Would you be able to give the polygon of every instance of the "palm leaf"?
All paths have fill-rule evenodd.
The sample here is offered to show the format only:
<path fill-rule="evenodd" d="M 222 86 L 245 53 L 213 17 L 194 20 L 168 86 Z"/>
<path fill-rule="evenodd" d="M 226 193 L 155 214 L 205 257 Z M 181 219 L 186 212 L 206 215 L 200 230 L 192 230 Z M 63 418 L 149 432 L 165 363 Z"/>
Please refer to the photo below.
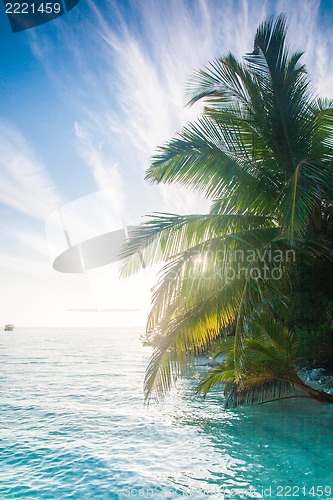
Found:
<path fill-rule="evenodd" d="M 281 194 L 281 216 L 280 223 L 288 238 L 293 243 L 295 237 L 303 237 L 309 228 L 309 224 L 315 207 L 333 186 L 333 174 L 332 169 L 323 164 L 319 164 L 303 161 L 296 168 Z"/>
<path fill-rule="evenodd" d="M 237 385 L 235 384 L 227 391 L 225 407 L 228 409 L 237 407 L 243 405 L 248 405 L 261 403 L 280 398 L 289 394 L 294 388 L 294 384 L 285 381 L 277 380 L 268 373 L 267 374 L 263 373 L 260 377 L 256 376 L 252 378 L 249 377 L 243 385 Z"/>
<path fill-rule="evenodd" d="M 291 336 L 267 317 L 279 301 L 287 302 L 282 291 L 295 259 L 286 259 L 277 266 L 261 253 L 271 249 L 288 250 L 291 246 L 295 253 L 309 256 L 330 258 L 332 249 L 333 221 L 333 102 L 315 97 L 299 52 L 290 55 L 286 41 L 286 17 L 282 15 L 260 24 L 255 37 L 253 51 L 240 62 L 231 54 L 216 60 L 195 74 L 189 83 L 187 93 L 190 105 L 199 100 L 205 103 L 203 116 L 157 150 L 145 177 L 155 183 L 178 183 L 187 188 L 201 192 L 212 201 L 210 213 L 197 215 L 155 214 L 135 231 L 123 251 L 124 265 L 123 274 L 127 275 L 160 261 L 165 263 L 153 292 L 152 307 L 148 320 L 148 328 L 159 328 L 161 334 L 147 370 L 145 382 L 145 398 L 163 396 L 194 356 L 214 347 L 226 333 L 234 332 L 233 347 L 229 349 L 226 364 L 212 372 L 200 387 L 204 393 L 218 382 L 225 382 L 228 405 L 262 401 L 289 391 L 295 381 L 299 382 L 296 371 L 298 347 Z M 271 274 L 268 279 L 250 274 L 255 270 L 262 272 L 266 267 Z M 278 268 L 283 280 L 272 280 L 272 271 Z M 241 257 L 251 251 L 255 258 L 248 260 Z M 243 264 L 240 274 L 230 276 L 238 270 L 239 264 Z"/>
<path fill-rule="evenodd" d="M 212 369 L 206 377 L 198 384 L 197 389 L 198 394 L 206 395 L 210 391 L 212 387 L 216 386 L 218 384 L 234 383 L 235 379 L 235 373 L 233 369 L 228 369 L 223 365 L 218 365 Z"/>
<path fill-rule="evenodd" d="M 188 256 L 184 253 L 191 248 L 191 258 L 198 259 L 205 253 L 214 249 L 231 253 L 234 249 L 229 246 L 228 241 L 238 239 L 243 235 L 249 246 L 262 238 L 262 231 L 258 236 L 256 230 L 268 230 L 266 238 L 270 239 L 278 234 L 273 221 L 270 217 L 252 214 L 226 213 L 219 213 L 216 209 L 216 213 L 193 215 L 157 214 L 152 215 L 148 221 L 129 234 L 129 240 L 123 248 L 120 256 L 123 260 L 123 266 L 122 275 L 127 276 L 141 269 L 145 266 L 168 260 Z"/>

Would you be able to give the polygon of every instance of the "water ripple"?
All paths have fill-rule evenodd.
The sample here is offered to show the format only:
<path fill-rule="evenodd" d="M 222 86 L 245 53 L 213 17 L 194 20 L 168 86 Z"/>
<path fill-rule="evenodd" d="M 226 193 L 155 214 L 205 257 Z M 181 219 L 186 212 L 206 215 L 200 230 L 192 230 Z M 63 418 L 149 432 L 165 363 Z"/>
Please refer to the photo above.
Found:
<path fill-rule="evenodd" d="M 164 404 L 147 407 L 143 405 L 142 384 L 149 350 L 142 347 L 138 339 L 141 332 L 136 330 L 84 329 L 22 329 L 0 337 L 1 395 L 0 429 L 0 499 L 77 499 L 168 498 L 187 497 L 192 499 L 217 498 L 248 498 L 262 498 L 262 488 L 281 486 L 316 486 L 333 484 L 332 458 L 333 452 L 333 407 L 310 401 L 296 400 L 227 412 L 223 410 L 223 397 L 217 389 L 206 400 L 194 395 L 194 381 L 190 377 L 182 382 Z M 196 372 L 204 372 L 206 367 L 196 367 Z"/>

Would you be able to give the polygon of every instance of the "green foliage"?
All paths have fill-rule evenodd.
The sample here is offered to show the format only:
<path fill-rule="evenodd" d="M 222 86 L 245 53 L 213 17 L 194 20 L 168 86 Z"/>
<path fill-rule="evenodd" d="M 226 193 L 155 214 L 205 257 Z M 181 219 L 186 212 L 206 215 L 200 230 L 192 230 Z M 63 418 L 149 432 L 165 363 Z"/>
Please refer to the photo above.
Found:
<path fill-rule="evenodd" d="M 330 396 L 314 389 L 301 380 L 298 374 L 299 368 L 303 363 L 304 347 L 301 342 L 302 337 L 289 331 L 267 315 L 263 314 L 251 321 L 249 333 L 245 341 L 246 345 L 242 375 L 238 380 L 235 375 L 235 337 L 230 337 L 224 341 L 219 342 L 215 350 L 215 357 L 223 353 L 226 357 L 224 363 L 213 368 L 200 383 L 198 387 L 198 392 L 205 395 L 213 387 L 218 384 L 223 384 L 226 400 L 225 407 L 230 408 L 242 405 L 268 402 L 289 395 L 296 387 L 304 391 L 312 397 L 322 400 L 330 400 Z"/>
<path fill-rule="evenodd" d="M 298 259 L 297 268 L 293 269 L 291 273 L 292 287 L 289 302 L 290 307 L 286 310 L 280 312 L 285 324 L 292 328 L 301 328 L 309 330 L 324 327 L 329 329 L 329 314 L 330 306 L 333 302 L 333 282 L 330 278 L 333 270 L 332 262 L 328 259 L 316 258 L 308 257 Z"/>
<path fill-rule="evenodd" d="M 328 323 L 325 323 L 316 325 L 316 330 L 312 330 L 301 328 L 295 328 L 295 337 L 300 345 L 299 354 L 303 361 L 303 365 L 308 368 L 323 368 L 330 373 L 333 373 L 333 333 L 332 325 Z"/>
<path fill-rule="evenodd" d="M 333 196 L 333 101 L 318 98 L 311 87 L 299 52 L 290 54 L 286 42 L 286 18 L 281 16 L 261 23 L 255 36 L 253 51 L 239 61 L 231 54 L 216 60 L 194 74 L 187 88 L 189 105 L 201 100 L 205 105 L 202 116 L 157 151 L 147 172 L 147 179 L 155 183 L 175 183 L 203 193 L 212 201 L 210 213 L 197 215 L 155 214 L 135 231 L 123 253 L 125 264 L 123 273 L 127 275 L 156 262 L 164 260 L 165 264 L 154 291 L 147 329 L 160 329 L 161 334 L 147 369 L 144 391 L 148 399 L 153 391 L 162 397 L 193 357 L 213 347 L 225 331 L 234 330 L 235 336 L 233 359 L 236 384 L 243 378 L 250 320 L 259 312 L 268 312 L 292 327 L 296 326 L 300 315 L 309 272 L 314 281 L 332 275 Z M 333 292 L 325 298 L 326 290 L 315 308 L 317 314 L 333 300 Z M 304 312 L 304 323 L 316 321 L 309 304 Z M 269 257 L 269 252 L 282 252 L 284 258 L 278 263 Z M 313 304 L 320 293 L 315 285 L 316 296 L 310 291 L 308 298 Z M 287 257 L 290 248 L 297 258 Z M 278 392 L 283 388 L 280 383 L 275 387 Z"/>

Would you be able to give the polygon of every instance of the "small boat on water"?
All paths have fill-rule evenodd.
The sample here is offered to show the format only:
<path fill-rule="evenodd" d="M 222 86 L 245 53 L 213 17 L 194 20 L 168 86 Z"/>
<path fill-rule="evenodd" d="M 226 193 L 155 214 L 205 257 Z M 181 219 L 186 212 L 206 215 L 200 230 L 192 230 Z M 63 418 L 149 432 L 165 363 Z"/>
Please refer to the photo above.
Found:
<path fill-rule="evenodd" d="M 14 327 L 14 324 L 6 324 L 4 328 L 5 331 L 13 331 Z"/>

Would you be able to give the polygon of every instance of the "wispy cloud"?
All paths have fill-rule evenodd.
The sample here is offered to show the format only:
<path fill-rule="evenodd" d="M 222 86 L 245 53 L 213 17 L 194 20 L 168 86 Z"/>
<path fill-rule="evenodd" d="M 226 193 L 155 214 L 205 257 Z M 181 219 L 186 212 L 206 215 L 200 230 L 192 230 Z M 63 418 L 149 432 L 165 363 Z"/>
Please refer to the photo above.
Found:
<path fill-rule="evenodd" d="M 23 136 L 12 126 L 4 122 L 0 121 L 0 202 L 36 219 L 43 220 L 50 214 L 60 202 L 60 197 L 52 180 L 49 176 L 45 168 L 39 160 Z"/>
<path fill-rule="evenodd" d="M 44 231 L 37 231 L 31 228 L 15 227 L 8 226 L 4 228 L 4 231 L 9 238 L 13 238 L 18 245 L 26 250 L 29 249 L 35 254 L 39 254 L 39 256 L 43 256 L 45 258 L 49 256 L 49 253 L 45 236 Z"/>
<path fill-rule="evenodd" d="M 41 44 L 34 42 L 51 78 L 58 83 L 61 94 L 69 96 L 77 114 L 74 132 L 77 138 L 78 151 L 92 174 L 97 189 L 113 188 L 118 205 L 132 206 L 140 201 L 132 194 L 139 185 L 142 192 L 144 171 L 157 148 L 198 115 L 201 107 L 185 108 L 184 88 L 193 70 L 230 51 L 240 57 L 251 49 L 256 28 L 261 21 L 270 15 L 286 11 L 290 25 L 289 38 L 292 50 L 305 50 L 305 60 L 317 90 L 323 95 L 332 95 L 333 78 L 329 73 L 333 54 L 331 38 L 320 26 L 320 0 L 278 0 L 199 0 L 191 3 L 183 0 L 132 2 L 128 5 L 118 0 L 100 2 L 89 0 L 90 15 L 84 20 L 85 50 L 81 47 L 82 26 L 62 25 L 60 35 L 71 52 L 70 67 L 55 68 L 46 60 L 51 48 L 48 42 L 41 51 Z M 207 209 L 207 204 L 199 197 L 170 186 L 156 186 L 149 192 L 157 209 L 175 211 L 194 211 Z M 69 86 L 70 74 L 76 75 Z"/>
<path fill-rule="evenodd" d="M 44 260 L 21 257 L 5 252 L 0 252 L 0 268 L 3 277 L 5 271 L 7 274 L 14 273 L 26 276 L 26 275 L 30 277 L 35 276 L 36 278 L 41 274 L 43 274 L 48 267 Z"/>
<path fill-rule="evenodd" d="M 93 143 L 94 139 L 88 129 L 76 122 L 74 128 L 78 143 L 78 150 L 83 160 L 90 168 L 96 185 L 99 190 L 112 190 L 113 196 L 109 199 L 113 203 L 116 210 L 121 210 L 124 204 L 124 187 L 117 163 L 112 162 L 105 151 L 105 141 L 101 140 L 98 144 Z"/>
<path fill-rule="evenodd" d="M 117 20 L 112 23 L 99 3 L 90 1 L 97 20 L 102 40 L 100 54 L 105 64 L 105 79 L 110 82 L 110 90 L 117 101 L 116 112 L 109 111 L 109 124 L 112 128 L 112 133 L 126 139 L 133 149 L 145 159 L 137 168 L 148 167 L 150 157 L 156 149 L 178 131 L 185 124 L 196 117 L 200 108 L 189 109 L 184 106 L 184 88 L 189 76 L 195 68 L 201 67 L 209 61 L 230 51 L 240 57 L 251 49 L 256 28 L 260 22 L 270 15 L 286 12 L 290 26 L 289 37 L 292 50 L 306 50 L 305 61 L 318 92 L 324 95 L 332 95 L 332 76 L 329 72 L 332 60 L 332 42 L 320 25 L 320 2 L 316 0 L 294 1 L 226 0 L 222 3 L 214 0 L 203 0 L 196 2 L 181 1 L 159 2 L 149 0 L 133 5 L 132 16 L 127 16 L 127 11 L 121 9 L 121 2 L 111 2 L 111 16 Z M 206 205 L 193 195 L 169 186 L 160 186 L 155 189 L 160 197 L 160 205 L 164 201 L 170 210 L 189 211 L 203 209 Z"/>
<path fill-rule="evenodd" d="M 333 59 L 332 19 L 323 24 L 322 3 L 318 0 L 149 0 L 124 2 L 120 0 L 89 0 L 79 3 L 91 10 L 84 19 L 74 26 L 69 15 L 48 25 L 50 30 L 29 30 L 34 53 L 45 69 L 58 95 L 63 101 L 67 119 L 73 119 L 73 143 L 84 164 L 82 175 L 89 181 L 81 183 L 80 175 L 72 175 L 70 164 L 52 173 L 59 181 L 59 189 L 73 182 L 77 184 L 76 197 L 97 191 L 110 192 L 102 210 L 92 194 L 91 199 L 70 200 L 74 203 L 64 206 L 54 182 L 26 139 L 11 125 L 0 121 L 0 202 L 25 215 L 37 219 L 33 229 L 23 227 L 25 216 L 15 228 L 2 227 L 2 231 L 21 248 L 18 254 L 3 251 L 0 257 L 3 281 L 11 285 L 11 295 L 6 293 L 6 310 L 12 307 L 13 315 L 26 308 L 26 318 L 34 311 L 31 325 L 46 311 L 55 323 L 65 309 L 110 309 L 137 306 L 138 301 L 149 295 L 141 290 L 143 278 L 139 276 L 137 284 L 118 284 L 116 268 L 112 272 L 102 268 L 83 277 L 55 274 L 45 258 L 41 221 L 61 205 L 66 228 L 70 232 L 74 243 L 93 236 L 111 221 L 115 226 L 121 222 L 116 216 L 117 210 L 133 211 L 133 220 L 138 221 L 142 215 L 153 210 L 184 212 L 205 211 L 208 205 L 202 198 L 173 186 L 148 186 L 144 181 L 144 171 L 156 149 L 198 115 L 201 107 L 185 108 L 184 88 L 189 76 L 209 61 L 231 51 L 239 57 L 252 49 L 253 36 L 259 23 L 269 15 L 287 12 L 291 50 L 305 50 L 304 56 L 312 81 L 320 94 L 333 96 L 333 76 L 330 71 Z M 55 256 L 66 247 L 63 223 L 58 210 L 55 224 L 49 223 L 56 244 L 50 244 Z M 32 289 L 35 301 L 26 301 Z M 87 281 L 95 292 L 92 297 Z M 33 286 L 36 281 L 44 285 Z M 21 297 L 17 302 L 18 289 Z"/>
<path fill-rule="evenodd" d="M 320 6 L 325 4 L 319 0 L 305 0 L 300 3 L 281 0 L 278 4 L 279 10 L 287 13 L 289 28 L 289 37 L 292 43 L 293 49 L 304 51 L 303 59 L 306 64 L 311 80 L 318 94 L 325 97 L 333 97 L 333 77 L 331 69 L 333 60 L 333 42 L 331 34 L 332 30 L 332 18 L 329 26 L 325 25 L 324 20 L 325 15 Z"/>

